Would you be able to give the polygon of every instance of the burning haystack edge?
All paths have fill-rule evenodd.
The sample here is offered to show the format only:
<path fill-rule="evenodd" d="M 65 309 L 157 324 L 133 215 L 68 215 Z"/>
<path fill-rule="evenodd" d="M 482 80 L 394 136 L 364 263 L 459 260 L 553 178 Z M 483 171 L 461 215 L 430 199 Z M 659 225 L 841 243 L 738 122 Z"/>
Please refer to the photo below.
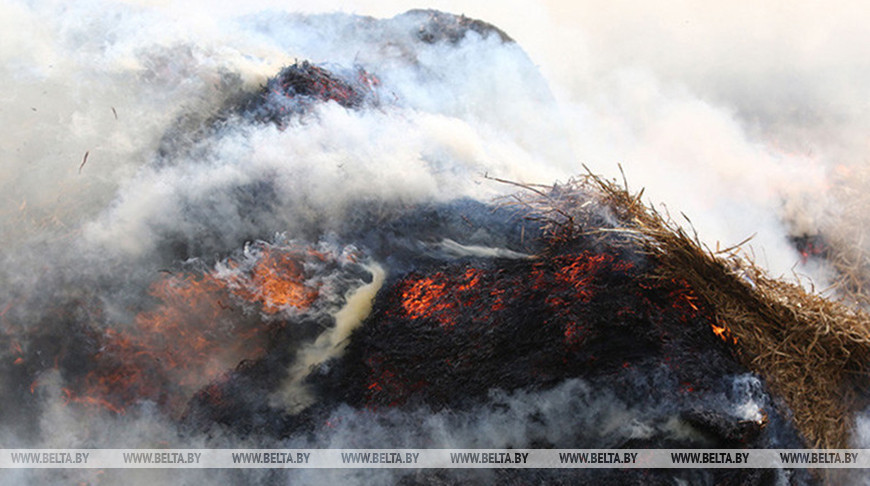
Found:
<path fill-rule="evenodd" d="M 611 245 L 636 245 L 657 262 L 658 278 L 684 280 L 713 312 L 717 323 L 729 333 L 744 365 L 762 376 L 775 394 L 783 398 L 793 412 L 793 420 L 810 448 L 849 448 L 854 414 L 866 406 L 867 391 L 870 386 L 870 318 L 865 311 L 809 293 L 798 285 L 771 278 L 739 252 L 741 245 L 714 252 L 673 222 L 669 216 L 642 202 L 643 191 L 633 195 L 627 187 L 591 174 L 547 190 L 532 186 L 525 186 L 533 192 L 517 199 L 521 204 L 528 205 L 535 217 L 544 220 L 548 237 L 557 242 L 567 243 L 578 237 L 597 237 Z M 584 227 L 583 222 L 599 220 L 602 211 L 613 216 L 612 222 L 598 227 Z"/>

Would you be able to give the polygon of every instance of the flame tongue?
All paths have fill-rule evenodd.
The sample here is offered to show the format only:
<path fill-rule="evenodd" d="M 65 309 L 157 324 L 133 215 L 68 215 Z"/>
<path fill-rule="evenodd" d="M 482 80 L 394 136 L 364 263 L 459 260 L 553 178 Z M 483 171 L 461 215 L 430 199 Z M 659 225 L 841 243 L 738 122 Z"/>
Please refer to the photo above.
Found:
<path fill-rule="evenodd" d="M 174 414 L 179 413 L 194 393 L 243 361 L 263 356 L 269 344 L 270 333 L 283 326 L 282 320 L 264 319 L 246 309 L 253 306 L 267 316 L 306 311 L 317 300 L 319 293 L 316 285 L 308 284 L 303 259 L 326 260 L 328 255 L 304 249 L 275 247 L 263 245 L 257 248 L 254 256 L 243 263 L 228 260 L 221 271 L 198 274 L 188 273 L 166 275 L 151 286 L 150 293 L 158 302 L 154 308 L 140 312 L 126 329 L 105 331 L 99 353 L 95 354 L 91 371 L 73 382 L 64 392 L 68 402 L 99 406 L 117 413 L 124 413 L 127 407 L 140 400 L 152 400 Z"/>
<path fill-rule="evenodd" d="M 250 302 L 261 304 L 263 312 L 274 314 L 287 309 L 304 310 L 313 304 L 319 294 L 316 287 L 306 284 L 301 255 L 296 252 L 276 249 L 268 246 L 261 250 L 260 257 L 248 272 L 238 273 L 228 276 L 228 282 L 236 295 Z M 321 254 L 312 251 L 310 254 L 322 259 L 326 258 Z M 228 266 L 237 268 L 238 264 L 231 261 Z"/>
<path fill-rule="evenodd" d="M 122 414 L 128 406 L 140 400 L 152 400 L 174 413 L 180 412 L 189 396 L 199 388 L 213 380 L 239 360 L 259 357 L 264 351 L 268 327 L 247 319 L 240 319 L 240 312 L 228 304 L 233 300 L 224 283 L 210 275 L 170 275 L 152 285 L 151 294 L 160 302 L 154 309 L 142 312 L 136 316 L 133 325 L 119 331 L 106 330 L 101 350 L 94 358 L 94 368 L 65 392 L 72 402 L 97 405 Z"/>

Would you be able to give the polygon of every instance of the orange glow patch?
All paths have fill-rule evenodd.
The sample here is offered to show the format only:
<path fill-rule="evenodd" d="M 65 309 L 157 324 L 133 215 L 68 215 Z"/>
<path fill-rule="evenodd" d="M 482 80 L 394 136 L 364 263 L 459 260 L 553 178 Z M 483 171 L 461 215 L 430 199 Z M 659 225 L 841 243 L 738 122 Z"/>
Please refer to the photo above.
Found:
<path fill-rule="evenodd" d="M 258 304 L 264 313 L 274 314 L 288 308 L 306 309 L 317 299 L 318 291 L 306 285 L 302 259 L 305 255 L 266 247 L 250 269 L 243 271 L 238 263 L 230 261 L 226 265 L 236 273 L 227 278 L 219 278 L 213 274 L 196 275 L 186 274 L 166 276 L 152 285 L 148 293 L 158 301 L 153 308 L 140 312 L 129 327 L 104 332 L 100 352 L 94 356 L 96 366 L 64 392 L 67 402 L 103 408 L 118 413 L 124 413 L 127 407 L 139 400 L 153 400 L 173 413 L 180 413 L 195 392 L 218 378 L 241 361 L 260 358 L 265 352 L 268 342 L 270 326 L 256 318 L 247 317 L 232 304 L 241 301 Z"/>
<path fill-rule="evenodd" d="M 490 320 L 498 313 L 507 309 L 507 302 L 519 298 L 530 291 L 548 293 L 543 299 L 555 312 L 564 330 L 566 345 L 575 346 L 583 341 L 585 334 L 583 327 L 576 324 L 572 309 L 575 303 L 590 303 L 598 289 L 596 281 L 602 274 L 614 271 L 623 273 L 633 268 L 632 263 L 617 261 L 615 256 L 605 253 L 583 252 L 555 257 L 551 260 L 534 264 L 527 279 L 476 268 L 467 268 L 459 274 L 449 274 L 438 272 L 425 276 L 412 276 L 404 281 L 401 304 L 405 314 L 410 319 L 431 319 L 437 321 L 442 328 L 452 328 L 458 321 L 478 322 Z"/>
<path fill-rule="evenodd" d="M 74 402 L 82 405 L 98 407 L 123 415 L 125 412 L 125 408 L 109 400 L 92 396 L 77 396 L 73 391 L 68 388 L 63 388 L 62 392 L 64 396 L 64 405 Z"/>
<path fill-rule="evenodd" d="M 576 346 L 582 343 L 584 336 L 583 331 L 585 330 L 583 326 L 579 325 L 575 322 L 571 321 L 566 324 L 564 334 L 565 339 L 565 343 L 570 347 Z"/>
<path fill-rule="evenodd" d="M 686 322 L 690 319 L 697 317 L 701 314 L 700 302 L 698 297 L 688 283 L 682 280 L 671 280 L 670 283 L 673 284 L 673 288 L 668 295 L 672 307 L 680 313 L 679 317 L 681 321 Z"/>
<path fill-rule="evenodd" d="M 318 295 L 318 290 L 306 285 L 304 271 L 299 256 L 289 252 L 266 248 L 258 261 L 248 275 L 241 277 L 232 277 L 231 282 L 239 286 L 233 290 L 235 294 L 242 298 L 251 302 L 261 303 L 264 313 L 275 314 L 286 308 L 307 309 L 316 299 Z M 321 259 L 325 256 L 315 253 L 310 254 Z"/>
<path fill-rule="evenodd" d="M 224 282 L 209 275 L 199 276 L 172 276 L 164 278 L 152 285 L 149 293 L 161 302 L 154 309 L 137 315 L 132 326 L 121 330 L 108 330 L 103 334 L 104 342 L 99 353 L 95 355 L 96 367 L 65 392 L 68 402 L 100 407 L 118 413 L 124 413 L 127 407 L 138 400 L 152 400 L 176 413 L 182 410 L 190 396 L 198 389 L 214 380 L 241 360 L 258 358 L 264 349 L 268 328 L 260 323 L 238 325 L 232 318 L 232 308 L 223 304 L 231 299 Z"/>
<path fill-rule="evenodd" d="M 718 326 L 714 324 L 710 324 L 714 334 L 722 340 L 727 343 L 736 344 L 738 340 L 733 336 L 728 328 L 724 326 Z"/>
<path fill-rule="evenodd" d="M 594 295 L 594 291 L 590 286 L 595 278 L 598 271 L 612 263 L 614 259 L 612 255 L 603 253 L 601 254 L 592 254 L 584 252 L 578 255 L 567 258 L 560 259 L 563 264 L 556 272 L 555 275 L 557 282 L 568 283 L 576 292 L 576 298 L 581 302 L 589 302 Z"/>
<path fill-rule="evenodd" d="M 443 327 L 452 326 L 453 324 L 448 316 L 443 315 L 441 311 L 450 310 L 454 305 L 450 302 L 445 302 L 444 298 L 447 293 L 447 280 L 443 273 L 437 273 L 431 277 L 421 278 L 413 282 L 408 289 L 402 293 L 402 305 L 410 319 L 431 318 L 434 314 Z"/>
<path fill-rule="evenodd" d="M 439 272 L 427 277 L 420 277 L 410 280 L 408 285 L 402 293 L 402 306 L 407 316 L 412 319 L 431 318 L 437 320 L 442 327 L 447 328 L 451 327 L 455 324 L 458 317 L 457 313 L 463 307 L 468 306 L 476 300 L 476 292 L 478 292 L 483 271 L 475 268 L 469 268 L 459 277 L 452 277 Z M 502 307 L 497 299 L 492 308 L 496 310 Z M 495 295 L 504 291 L 492 290 L 491 295 Z"/>

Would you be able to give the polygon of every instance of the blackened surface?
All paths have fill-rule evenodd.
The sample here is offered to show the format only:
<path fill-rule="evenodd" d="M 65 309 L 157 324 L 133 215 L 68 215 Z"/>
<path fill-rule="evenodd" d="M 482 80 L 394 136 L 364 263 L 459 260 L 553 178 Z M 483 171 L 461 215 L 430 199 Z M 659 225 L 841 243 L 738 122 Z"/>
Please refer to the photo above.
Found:
<path fill-rule="evenodd" d="M 484 37 L 496 34 L 502 42 L 514 42 L 505 32 L 489 23 L 459 15 L 459 16 L 434 10 L 412 10 L 398 17 L 416 17 L 421 19 L 418 29 L 415 33 L 418 39 L 429 44 L 445 41 L 455 44 L 463 39 L 470 30 Z"/>
<path fill-rule="evenodd" d="M 271 122 L 282 126 L 287 117 L 304 113 L 316 102 L 334 101 L 346 108 L 359 108 L 377 83 L 377 78 L 370 75 L 360 68 L 355 71 L 341 75 L 306 61 L 302 61 L 284 68 L 263 87 L 260 92 L 244 103 L 240 110 L 242 115 L 261 122 Z"/>
<path fill-rule="evenodd" d="M 802 262 L 805 263 L 811 259 L 827 259 L 830 255 L 829 247 L 822 235 L 816 234 L 813 235 L 806 234 L 799 236 L 792 236 L 790 239 L 791 242 L 801 255 Z"/>
<path fill-rule="evenodd" d="M 456 406 L 482 398 L 492 388 L 511 390 L 523 387 L 546 387 L 570 377 L 594 378 L 608 375 L 617 384 L 625 370 L 651 368 L 664 363 L 688 390 L 706 390 L 723 375 L 744 372 L 725 344 L 711 332 L 711 322 L 690 291 L 678 282 L 652 282 L 639 277 L 632 263 L 618 254 L 585 252 L 532 261 L 500 261 L 474 265 L 448 265 L 437 271 L 424 274 L 412 273 L 397 281 L 383 296 L 368 324 L 355 334 L 344 361 L 350 365 L 334 391 L 350 404 L 361 406 L 397 405 L 418 399 L 438 408 Z"/>

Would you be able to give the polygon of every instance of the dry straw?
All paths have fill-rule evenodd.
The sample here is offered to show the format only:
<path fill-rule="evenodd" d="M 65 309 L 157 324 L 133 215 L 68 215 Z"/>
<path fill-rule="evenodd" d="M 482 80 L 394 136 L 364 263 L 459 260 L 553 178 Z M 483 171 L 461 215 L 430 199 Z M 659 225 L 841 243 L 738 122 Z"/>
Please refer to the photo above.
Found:
<path fill-rule="evenodd" d="M 518 184 L 529 191 L 515 197 L 514 203 L 523 205 L 533 218 L 543 221 L 552 246 L 568 245 L 579 236 L 599 238 L 603 244 L 632 245 L 655 261 L 655 277 L 686 281 L 713 311 L 718 325 L 729 329 L 736 342 L 737 353 L 744 365 L 764 378 L 772 392 L 786 402 L 808 448 L 849 448 L 855 412 L 864 408 L 870 381 L 870 316 L 863 311 L 809 292 L 797 285 L 771 278 L 740 253 L 740 245 L 723 250 L 712 251 L 700 242 L 696 234 L 690 235 L 669 216 L 642 202 L 642 192 L 633 195 L 625 185 L 590 174 L 554 187 Z"/>

